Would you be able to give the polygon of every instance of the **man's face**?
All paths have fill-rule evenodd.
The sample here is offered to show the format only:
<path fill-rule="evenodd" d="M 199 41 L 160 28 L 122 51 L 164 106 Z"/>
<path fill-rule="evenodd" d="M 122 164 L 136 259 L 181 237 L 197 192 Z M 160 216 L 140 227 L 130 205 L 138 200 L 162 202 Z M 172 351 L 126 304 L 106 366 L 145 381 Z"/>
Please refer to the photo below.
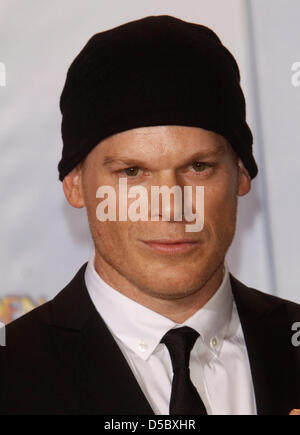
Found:
<path fill-rule="evenodd" d="M 225 255 L 233 239 L 236 224 L 237 196 L 247 193 L 250 188 L 250 178 L 232 151 L 227 141 L 220 135 L 200 128 L 180 126 L 156 126 L 139 128 L 116 134 L 104 140 L 89 153 L 85 160 L 75 172 L 80 185 L 80 202 L 76 206 L 86 206 L 90 227 L 96 250 L 96 268 L 115 288 L 132 286 L 148 296 L 164 299 L 176 299 L 195 293 L 210 279 L 217 270 L 221 270 Z M 159 222 L 151 221 L 151 186 L 164 186 L 171 187 L 175 185 L 182 187 L 191 185 L 194 193 L 197 186 L 204 186 L 204 226 L 200 232 L 186 232 L 187 220 L 175 221 L 173 216 L 174 200 L 171 201 L 171 213 L 169 221 L 162 221 L 160 212 Z M 147 189 L 149 200 L 149 221 L 112 221 L 100 222 L 96 215 L 96 209 L 101 199 L 95 197 L 99 186 L 108 185 L 114 188 L 118 197 L 120 177 L 126 177 L 128 189 L 133 186 L 141 185 Z M 170 245 L 165 247 L 149 241 L 185 241 L 189 242 L 170 249 Z M 193 211 L 197 210 L 193 193 Z M 128 199 L 129 206 L 134 199 Z"/>

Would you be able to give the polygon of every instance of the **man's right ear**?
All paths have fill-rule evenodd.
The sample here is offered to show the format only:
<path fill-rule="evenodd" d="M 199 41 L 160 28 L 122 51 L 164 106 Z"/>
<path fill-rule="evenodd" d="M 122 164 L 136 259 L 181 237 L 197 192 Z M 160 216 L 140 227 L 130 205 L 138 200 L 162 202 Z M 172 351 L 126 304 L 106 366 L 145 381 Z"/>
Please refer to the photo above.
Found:
<path fill-rule="evenodd" d="M 81 208 L 85 205 L 83 193 L 82 182 L 82 174 L 81 165 L 79 164 L 70 172 L 65 176 L 62 183 L 65 196 L 70 205 L 77 208 Z"/>

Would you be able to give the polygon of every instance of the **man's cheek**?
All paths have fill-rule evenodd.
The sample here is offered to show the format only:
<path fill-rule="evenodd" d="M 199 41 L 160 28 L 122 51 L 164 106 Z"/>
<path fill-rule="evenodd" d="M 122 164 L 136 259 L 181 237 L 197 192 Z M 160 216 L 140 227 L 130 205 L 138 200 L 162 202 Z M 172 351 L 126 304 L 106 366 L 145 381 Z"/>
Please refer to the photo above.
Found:
<path fill-rule="evenodd" d="M 109 250 L 112 254 L 121 248 L 122 244 L 119 235 L 119 231 L 114 224 L 114 222 L 100 222 L 98 221 L 96 225 L 96 230 L 98 242 L 101 247 L 105 250 Z"/>

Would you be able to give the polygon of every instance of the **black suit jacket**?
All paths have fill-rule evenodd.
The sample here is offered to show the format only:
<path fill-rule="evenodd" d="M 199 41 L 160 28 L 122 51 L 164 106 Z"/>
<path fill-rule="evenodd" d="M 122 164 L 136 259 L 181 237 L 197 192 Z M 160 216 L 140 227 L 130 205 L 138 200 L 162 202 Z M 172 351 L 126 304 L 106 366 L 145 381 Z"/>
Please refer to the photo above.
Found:
<path fill-rule="evenodd" d="M 55 298 L 6 326 L 6 347 L 0 347 L 0 414 L 6 414 L 137 414 L 154 414 L 117 344 L 93 305 L 86 288 L 84 279 L 85 263 L 72 280 Z M 258 414 L 288 414 L 292 408 L 300 408 L 300 348 L 292 345 L 292 324 L 300 320 L 300 305 L 248 288 L 230 274 L 231 283 L 247 346 L 254 386 Z"/>

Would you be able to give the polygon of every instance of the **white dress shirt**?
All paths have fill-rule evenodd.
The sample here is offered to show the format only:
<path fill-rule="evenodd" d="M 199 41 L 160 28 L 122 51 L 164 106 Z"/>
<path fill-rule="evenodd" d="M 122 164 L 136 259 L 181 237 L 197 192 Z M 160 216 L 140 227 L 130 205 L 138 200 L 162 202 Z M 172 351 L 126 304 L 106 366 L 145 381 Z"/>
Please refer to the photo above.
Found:
<path fill-rule="evenodd" d="M 208 414 L 223 414 L 227 415 L 238 414 L 256 414 L 256 406 L 253 385 L 246 346 L 237 310 L 233 298 L 228 268 L 226 261 L 221 285 L 213 296 L 206 304 L 183 323 L 178 324 L 167 318 L 134 301 L 111 287 L 99 276 L 94 267 L 95 250 L 93 251 L 85 272 L 85 280 L 88 291 L 95 306 L 120 348 L 155 414 L 169 414 L 169 402 L 173 374 L 170 356 L 167 347 L 159 341 L 170 328 L 188 326 L 195 329 L 200 335 L 196 341 L 191 353 L 190 362 L 190 371 L 191 379 L 202 399 Z"/>

